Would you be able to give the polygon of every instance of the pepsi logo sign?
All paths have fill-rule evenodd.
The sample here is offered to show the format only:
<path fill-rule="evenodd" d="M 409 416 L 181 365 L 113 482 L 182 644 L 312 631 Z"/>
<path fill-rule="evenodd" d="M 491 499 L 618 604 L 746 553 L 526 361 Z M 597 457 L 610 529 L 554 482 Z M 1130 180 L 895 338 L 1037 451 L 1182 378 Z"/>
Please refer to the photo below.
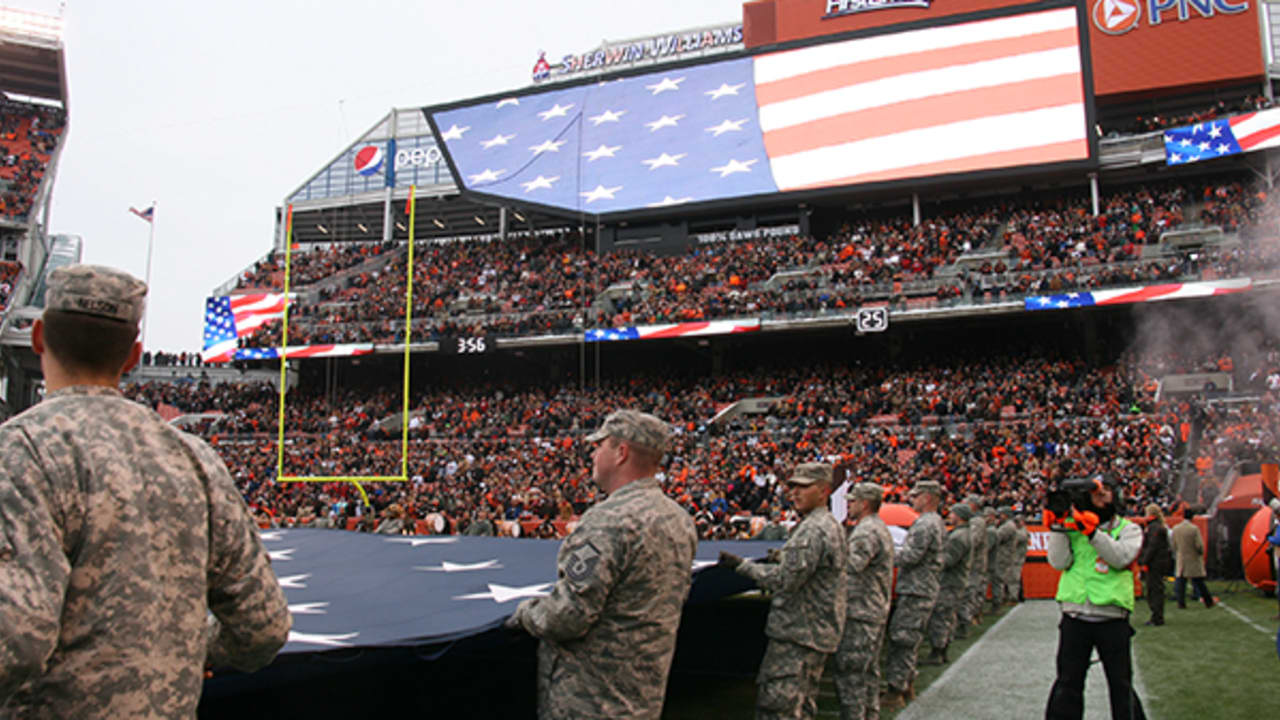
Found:
<path fill-rule="evenodd" d="M 384 156 L 382 148 L 374 145 L 369 145 L 360 149 L 356 154 L 354 162 L 354 168 L 356 173 L 363 176 L 370 176 L 379 172 L 382 167 Z"/>

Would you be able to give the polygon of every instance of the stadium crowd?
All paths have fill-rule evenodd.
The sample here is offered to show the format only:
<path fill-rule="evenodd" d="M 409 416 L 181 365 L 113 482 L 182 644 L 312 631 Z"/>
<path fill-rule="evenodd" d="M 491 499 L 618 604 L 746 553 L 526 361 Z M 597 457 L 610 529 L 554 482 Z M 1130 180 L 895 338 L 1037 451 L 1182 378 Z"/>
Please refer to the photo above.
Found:
<path fill-rule="evenodd" d="M 0 261 L 0 310 L 7 309 L 14 285 L 22 269 L 22 264 L 16 261 Z"/>
<path fill-rule="evenodd" d="M 1178 113 L 1153 113 L 1145 115 L 1136 115 L 1131 120 L 1108 123 L 1103 126 L 1103 132 L 1109 137 L 1130 134 L 1140 134 L 1204 122 L 1238 113 L 1252 112 L 1270 108 L 1274 104 L 1262 94 L 1251 95 L 1233 101 L 1224 99 L 1195 110 Z"/>
<path fill-rule="evenodd" d="M 664 489 L 694 515 L 703 538 L 743 537 L 756 532 L 765 518 L 789 519 L 780 480 L 796 463 L 822 456 L 849 468 L 856 478 L 882 484 L 893 502 L 917 479 L 938 479 L 953 497 L 976 491 L 994 502 L 1036 512 L 1052 480 L 1099 470 L 1125 477 L 1131 500 L 1173 506 L 1169 480 L 1185 449 L 1184 420 L 1205 410 L 1184 402 L 1155 403 L 1152 376 L 1174 370 L 1219 367 L 1231 357 L 1152 354 L 1096 366 L 1074 357 L 1026 353 L 993 359 L 973 353 L 937 362 L 894 368 L 835 364 L 776 367 L 692 379 L 668 373 L 581 389 L 576 386 L 515 387 L 496 384 L 427 390 L 411 398 L 406 482 L 368 484 L 373 512 L 365 511 L 350 483 L 277 483 L 277 390 L 269 383 L 154 383 L 130 385 L 126 394 L 153 407 L 177 408 L 178 413 L 213 413 L 187 425 L 214 443 L 264 524 L 338 526 L 373 530 L 385 514 L 397 515 L 410 531 L 433 532 L 436 518 L 445 532 L 497 532 L 517 521 L 539 536 L 558 535 L 594 498 L 582 436 L 616 406 L 644 407 L 674 424 L 678 440 L 662 479 Z M 292 390 L 286 402 L 285 476 L 397 476 L 401 474 L 400 397 L 388 390 L 350 388 L 327 397 Z M 1273 351 L 1229 369 L 1266 398 L 1254 408 L 1236 409 L 1207 425 L 1203 446 L 1224 457 L 1235 455 L 1241 441 L 1275 447 L 1280 391 L 1280 355 Z M 718 410 L 737 400 L 754 397 L 780 398 L 766 414 L 712 423 Z"/>
<path fill-rule="evenodd" d="M 65 125 L 65 114 L 61 109 L 20 102 L 6 98 L 0 98 L 0 213 L 11 218 L 24 218 L 30 210 L 36 194 Z"/>
<path fill-rule="evenodd" d="M 456 336 L 557 334 L 588 329 L 748 316 L 773 317 L 850 311 L 868 302 L 906 308 L 1042 293 L 1234 276 L 1242 273 L 1275 271 L 1280 254 L 1273 241 L 1276 215 L 1264 189 L 1242 178 L 1228 176 L 1194 183 L 1172 181 L 1117 189 L 1101 198 L 1099 215 L 1091 216 L 1089 198 L 1076 192 L 1039 195 L 981 209 L 950 211 L 916 226 L 899 217 L 851 220 L 823 240 L 803 235 L 694 245 L 681 255 L 665 256 L 629 250 L 596 256 L 576 233 L 495 241 L 421 243 L 415 248 L 413 342 Z M 403 341 L 406 253 L 402 244 L 382 243 L 374 245 L 338 245 L 295 255 L 301 269 L 292 282 L 304 295 L 291 311 L 289 345 Z M 1217 226 L 1244 242 L 1144 259 L 1144 247 L 1157 242 L 1163 233 L 1184 227 L 1189 206 L 1199 223 Z M 274 254 L 246 273 L 241 289 L 281 286 L 282 259 Z M 241 345 L 263 348 L 280 344 L 280 321 L 269 323 Z"/>

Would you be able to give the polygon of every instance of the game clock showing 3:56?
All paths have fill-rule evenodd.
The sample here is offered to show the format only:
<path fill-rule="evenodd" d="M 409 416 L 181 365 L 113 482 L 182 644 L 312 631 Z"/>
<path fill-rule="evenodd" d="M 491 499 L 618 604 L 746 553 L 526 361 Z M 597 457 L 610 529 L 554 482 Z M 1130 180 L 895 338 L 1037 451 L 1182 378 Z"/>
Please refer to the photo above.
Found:
<path fill-rule="evenodd" d="M 440 339 L 440 351 L 447 354 L 456 355 L 477 355 L 491 353 L 495 348 L 494 340 L 487 336 L 451 336 Z"/>

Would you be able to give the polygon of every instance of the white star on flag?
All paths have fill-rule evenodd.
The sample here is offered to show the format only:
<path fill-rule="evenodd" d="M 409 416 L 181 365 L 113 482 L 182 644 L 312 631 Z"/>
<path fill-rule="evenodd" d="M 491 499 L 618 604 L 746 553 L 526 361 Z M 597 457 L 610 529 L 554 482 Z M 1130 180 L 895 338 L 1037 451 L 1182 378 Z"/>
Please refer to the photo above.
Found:
<path fill-rule="evenodd" d="M 596 188 L 588 192 L 579 193 L 589 203 L 602 199 L 614 199 L 614 193 L 621 189 L 621 186 L 607 188 L 600 184 Z"/>
<path fill-rule="evenodd" d="M 620 150 L 622 146 L 609 146 L 602 144 L 594 150 L 584 153 L 583 156 L 588 158 L 590 162 L 605 157 L 614 157 L 617 150 Z"/>
<path fill-rule="evenodd" d="M 273 561 L 287 561 L 292 560 L 292 554 L 295 552 L 296 548 L 289 548 L 287 549 L 268 551 L 269 558 Z"/>
<path fill-rule="evenodd" d="M 1056 305 L 1059 309 L 1064 309 L 1069 307 L 1069 303 L 1066 301 L 1059 301 Z"/>
<path fill-rule="evenodd" d="M 271 531 L 267 532 L 260 532 L 259 536 L 262 541 L 274 541 L 282 539 L 284 536 L 284 531 Z"/>
<path fill-rule="evenodd" d="M 1212 144 L 1206 141 L 1202 141 L 1198 146 L 1199 150 L 1203 152 L 1209 150 Z"/>
<path fill-rule="evenodd" d="M 440 566 L 414 566 L 416 570 L 436 572 L 444 572 L 448 573 L 492 569 L 499 569 L 503 567 L 497 559 L 493 559 L 476 563 L 456 563 L 444 560 Z"/>
<path fill-rule="evenodd" d="M 501 145 L 503 146 L 507 145 L 508 141 L 512 139 L 516 136 L 515 134 L 503 135 L 499 133 L 489 140 L 481 141 L 481 145 L 486 149 Z"/>
<path fill-rule="evenodd" d="M 1230 147 L 1227 144 L 1223 143 L 1217 146 L 1217 150 L 1219 154 L 1223 154 L 1230 151 Z"/>
<path fill-rule="evenodd" d="M 673 91 L 679 89 L 679 83 L 683 82 L 686 78 L 682 77 L 673 80 L 668 77 L 664 77 L 659 83 L 651 85 L 644 86 L 650 90 L 653 96 L 666 91 Z"/>
<path fill-rule="evenodd" d="M 498 102 L 496 108 L 500 109 L 506 106 L 510 105 L 514 105 L 518 106 L 520 104 L 518 98 L 512 97 L 510 98 L 506 98 Z"/>
<path fill-rule="evenodd" d="M 648 207 L 664 207 L 686 203 L 692 200 L 692 197 L 674 198 L 668 194 L 662 201 L 648 204 Z"/>
<path fill-rule="evenodd" d="M 711 172 L 719 172 L 721 179 L 731 174 L 742 172 L 750 172 L 750 167 L 758 161 L 753 159 L 743 162 L 731 159 L 726 165 L 711 168 Z"/>
<path fill-rule="evenodd" d="M 1171 164 L 1178 163 L 1182 161 L 1182 156 L 1177 153 L 1172 153 L 1170 156 L 1169 161 Z"/>
<path fill-rule="evenodd" d="M 627 110 L 617 111 L 607 110 L 602 113 L 588 118 L 596 127 L 606 122 L 618 122 L 622 115 L 626 114 Z"/>
<path fill-rule="evenodd" d="M 350 640 L 358 636 L 358 632 L 342 634 L 320 634 L 304 633 L 291 630 L 288 637 L 288 642 L 294 642 L 311 644 L 334 647 L 350 647 L 351 643 L 345 641 Z"/>
<path fill-rule="evenodd" d="M 1180 141 L 1180 145 L 1183 147 L 1189 147 L 1191 144 L 1191 140 L 1188 138 L 1184 138 Z"/>
<path fill-rule="evenodd" d="M 1204 127 L 1203 123 L 1197 123 L 1193 128 L 1193 134 L 1198 133 L 1203 131 Z"/>
<path fill-rule="evenodd" d="M 557 141 L 548 140 L 536 146 L 530 146 L 530 150 L 534 152 L 534 154 L 540 154 L 546 152 L 558 152 L 559 147 L 567 142 L 563 140 Z"/>
<path fill-rule="evenodd" d="M 461 139 L 466 131 L 470 130 L 470 126 L 460 127 L 454 123 L 450 128 L 442 133 L 441 139 L 445 141 Z"/>
<path fill-rule="evenodd" d="M 559 179 L 559 176 L 547 177 L 540 175 L 532 181 L 522 183 L 526 193 L 530 192 L 534 190 L 543 188 L 550 189 L 553 183 Z"/>
<path fill-rule="evenodd" d="M 669 166 L 678 166 L 678 161 L 687 155 L 685 152 L 677 155 L 670 155 L 664 152 L 659 157 L 642 160 L 643 163 L 649 166 L 649 170 L 652 171 L 660 167 Z"/>
<path fill-rule="evenodd" d="M 486 585 L 490 590 L 485 593 L 476 593 L 454 596 L 455 600 L 472 599 L 490 599 L 497 603 L 505 603 L 518 598 L 547 596 L 552 583 L 544 583 L 530 586 L 514 587 L 491 583 Z"/>
<path fill-rule="evenodd" d="M 489 182 L 497 180 L 500 175 L 506 171 L 503 169 L 496 170 L 489 169 L 485 169 L 482 173 L 476 174 L 470 176 L 471 183 L 474 184 L 485 182 Z"/>
<path fill-rule="evenodd" d="M 738 90 L 744 87 L 745 83 L 736 84 L 731 86 L 726 83 L 722 83 L 720 87 L 713 90 L 704 92 L 704 94 L 709 95 L 713 101 L 727 95 L 737 95 Z"/>
<path fill-rule="evenodd" d="M 297 575 L 278 577 L 278 583 L 281 588 L 292 589 L 305 589 L 307 586 L 303 581 L 312 576 L 309 574 Z"/>
<path fill-rule="evenodd" d="M 544 121 L 548 120 L 554 117 L 563 117 L 567 115 L 568 110 L 575 106 L 572 103 L 562 106 L 556 102 L 551 109 L 538 113 L 539 117 Z"/>
<path fill-rule="evenodd" d="M 673 116 L 664 115 L 657 120 L 644 124 L 653 132 L 664 127 L 673 127 L 677 126 L 679 120 L 685 118 L 684 114 Z"/>
<path fill-rule="evenodd" d="M 327 602 L 313 602 L 309 603 L 292 604 L 288 605 L 289 612 L 294 615 L 312 615 L 327 614 L 327 610 L 323 610 L 330 604 Z"/>
<path fill-rule="evenodd" d="M 387 542 L 409 544 L 413 547 L 417 547 L 421 545 L 446 544 L 453 544 L 457 542 L 457 538 L 453 537 L 442 538 L 404 538 L 388 539 Z"/>
<path fill-rule="evenodd" d="M 1222 133 L 1222 126 L 1218 124 L 1214 124 L 1211 128 L 1209 134 L 1210 138 L 1216 139 L 1221 137 Z"/>
<path fill-rule="evenodd" d="M 734 131 L 742 131 L 742 125 L 748 120 L 744 119 L 736 121 L 731 121 L 727 119 L 718 125 L 706 129 L 707 132 L 712 132 L 716 138 L 724 133 Z"/>

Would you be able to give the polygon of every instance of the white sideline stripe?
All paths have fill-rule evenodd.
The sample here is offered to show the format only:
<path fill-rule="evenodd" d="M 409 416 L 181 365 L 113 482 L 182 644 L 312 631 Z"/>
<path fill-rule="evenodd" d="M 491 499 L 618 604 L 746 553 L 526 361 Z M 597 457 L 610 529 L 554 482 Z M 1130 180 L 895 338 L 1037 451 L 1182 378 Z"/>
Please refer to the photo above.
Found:
<path fill-rule="evenodd" d="M 978 649 L 991 637 L 993 632 L 1016 614 L 1025 608 L 1026 604 L 1020 604 L 1008 612 L 998 621 L 986 630 L 979 639 L 966 649 L 959 659 L 951 664 L 915 701 L 898 714 L 898 720 L 908 720 L 913 717 L 912 708 L 918 701 L 930 697 L 936 689 L 945 685 L 952 675 L 957 672 L 971 660 L 976 655 L 973 651 Z"/>
<path fill-rule="evenodd" d="M 1219 600 L 1217 604 L 1224 608 L 1243 622 L 1262 633 L 1271 637 L 1272 632 L 1251 620 L 1234 608 Z"/>

